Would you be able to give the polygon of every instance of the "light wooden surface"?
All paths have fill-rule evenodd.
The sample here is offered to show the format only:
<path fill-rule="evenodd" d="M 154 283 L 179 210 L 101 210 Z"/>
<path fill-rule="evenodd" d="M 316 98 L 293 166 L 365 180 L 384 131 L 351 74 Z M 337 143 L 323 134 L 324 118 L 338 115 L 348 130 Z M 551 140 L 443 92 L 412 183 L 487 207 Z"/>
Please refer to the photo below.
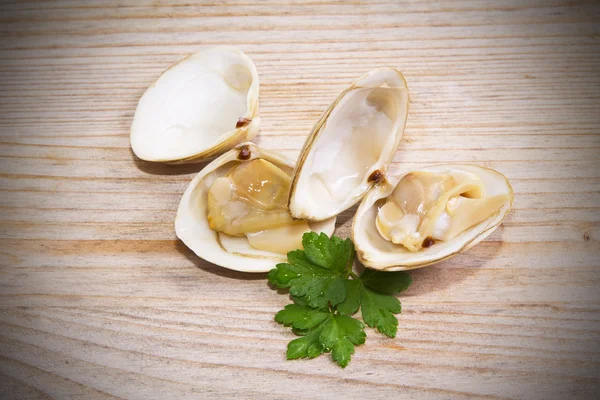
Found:
<path fill-rule="evenodd" d="M 5 398 L 286 398 L 502 398 L 547 399 L 592 398 L 600 391 L 600 260 L 600 100 L 600 7 L 593 1 L 361 1 L 255 2 L 123 1 L 16 1 L 2 1 L 0 17 L 0 235 L 0 397 Z M 440 162 L 474 162 L 497 169 L 509 177 L 515 189 L 515 207 L 502 227 L 481 245 L 449 261 L 411 273 L 415 284 L 401 299 L 403 307 L 397 339 L 389 341 L 369 329 L 367 344 L 358 348 L 350 366 L 342 371 L 325 356 L 311 361 L 284 361 L 285 345 L 294 335 L 273 322 L 273 315 L 288 299 L 267 288 L 264 275 L 248 275 L 220 269 L 195 257 L 174 235 L 173 222 L 180 195 L 201 166 L 160 166 L 133 159 L 127 134 L 138 98 L 161 71 L 184 56 L 212 44 L 235 44 L 254 59 L 260 75 L 262 125 L 257 144 L 296 156 L 313 123 L 332 100 L 357 77 L 375 67 L 391 65 L 405 72 L 412 100 L 406 133 L 391 169 L 417 167 Z M 337 232 L 347 235 L 352 214 L 345 213 Z"/>

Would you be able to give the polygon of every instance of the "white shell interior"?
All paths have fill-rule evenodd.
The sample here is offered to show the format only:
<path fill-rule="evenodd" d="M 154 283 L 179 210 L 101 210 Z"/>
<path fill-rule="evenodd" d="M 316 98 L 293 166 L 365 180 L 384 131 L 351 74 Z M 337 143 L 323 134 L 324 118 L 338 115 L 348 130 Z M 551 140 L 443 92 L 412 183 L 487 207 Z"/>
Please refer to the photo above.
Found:
<path fill-rule="evenodd" d="M 131 128 L 131 145 L 134 152 L 139 158 L 150 161 L 175 161 L 190 158 L 215 155 L 215 149 L 222 151 L 228 150 L 237 144 L 254 136 L 258 128 L 257 114 L 258 110 L 259 82 L 257 71 L 251 59 L 238 49 L 226 46 L 217 46 L 205 49 L 186 58 L 165 71 L 154 84 L 148 88 L 139 101 Z M 247 125 L 236 129 L 240 117 L 252 121 Z M 239 136 L 239 140 L 232 140 Z"/>
<path fill-rule="evenodd" d="M 206 213 L 208 192 L 212 184 L 217 177 L 224 176 L 236 163 L 243 162 L 238 159 L 239 150 L 240 146 L 248 146 L 251 153 L 249 160 L 257 158 L 262 158 L 275 164 L 291 176 L 295 164 L 286 158 L 273 152 L 261 149 L 249 142 L 240 145 L 216 159 L 208 165 L 192 180 L 181 199 L 177 213 L 175 224 L 176 234 L 186 245 L 200 257 L 207 261 L 229 269 L 247 272 L 267 272 L 274 268 L 277 263 L 286 261 L 285 255 L 255 249 L 250 246 L 246 238 L 233 237 L 212 231 L 209 227 Z M 309 226 L 313 231 L 326 233 L 329 237 L 333 234 L 335 227 L 335 217 L 321 222 L 310 222 Z"/>
<path fill-rule="evenodd" d="M 392 68 L 382 68 L 370 72 L 359 79 L 352 86 L 342 93 L 316 124 L 301 153 L 297 169 L 294 173 L 289 204 L 292 217 L 314 220 L 323 220 L 336 215 L 358 202 L 373 183 L 368 181 L 369 176 L 376 170 L 385 171 L 399 145 L 407 118 L 409 99 L 406 83 L 401 73 Z"/>
<path fill-rule="evenodd" d="M 352 235 L 359 258 L 363 264 L 374 269 L 383 269 L 391 271 L 413 269 L 428 265 L 458 253 L 475 245 L 492 233 L 499 225 L 510 209 L 512 204 L 512 189 L 506 177 L 497 171 L 473 165 L 437 165 L 421 169 L 429 172 L 446 173 L 455 170 L 470 172 L 480 176 L 485 186 L 486 194 L 491 196 L 499 194 L 510 193 L 510 201 L 503 205 L 499 211 L 484 221 L 470 228 L 447 242 L 437 242 L 434 246 L 415 252 L 411 252 L 401 245 L 385 240 L 378 232 L 375 223 L 378 209 L 392 192 L 396 185 L 408 171 L 391 177 L 386 184 L 380 185 L 373 188 L 362 201 L 354 218 L 352 230 Z"/>

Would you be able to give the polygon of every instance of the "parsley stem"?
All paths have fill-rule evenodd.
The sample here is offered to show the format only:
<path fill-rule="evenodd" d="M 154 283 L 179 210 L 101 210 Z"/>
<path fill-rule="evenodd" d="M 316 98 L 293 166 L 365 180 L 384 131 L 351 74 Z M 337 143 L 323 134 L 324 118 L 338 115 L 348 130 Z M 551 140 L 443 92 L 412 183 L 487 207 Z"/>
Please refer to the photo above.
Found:
<path fill-rule="evenodd" d="M 359 280 L 359 278 L 354 272 L 350 271 L 349 274 L 354 280 Z"/>

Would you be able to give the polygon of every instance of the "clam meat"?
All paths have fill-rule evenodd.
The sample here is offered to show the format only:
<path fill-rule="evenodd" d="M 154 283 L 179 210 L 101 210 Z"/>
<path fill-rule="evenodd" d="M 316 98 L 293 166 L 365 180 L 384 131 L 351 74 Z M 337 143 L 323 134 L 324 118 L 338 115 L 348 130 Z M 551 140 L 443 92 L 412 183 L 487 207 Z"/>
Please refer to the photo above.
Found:
<path fill-rule="evenodd" d="M 485 187 L 481 178 L 474 173 L 461 171 L 452 171 L 448 173 L 440 173 L 424 171 L 415 171 L 407 174 L 401 179 L 384 204 L 378 211 L 376 219 L 377 230 L 384 239 L 403 246 L 409 250 L 415 252 L 434 245 L 436 241 L 449 241 L 465 230 L 481 222 L 493 214 L 509 200 L 509 193 L 503 193 L 492 196 L 486 195 Z"/>

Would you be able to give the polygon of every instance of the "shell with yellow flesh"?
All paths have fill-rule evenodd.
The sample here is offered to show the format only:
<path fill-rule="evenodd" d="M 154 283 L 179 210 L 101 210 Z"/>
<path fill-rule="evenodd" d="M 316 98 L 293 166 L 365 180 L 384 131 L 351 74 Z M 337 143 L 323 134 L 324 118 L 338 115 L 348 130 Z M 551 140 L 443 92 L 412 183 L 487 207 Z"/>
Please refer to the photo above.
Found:
<path fill-rule="evenodd" d="M 176 234 L 192 251 L 205 260 L 228 269 L 246 272 L 266 272 L 274 268 L 277 263 L 286 261 L 286 255 L 252 248 L 245 237 L 235 237 L 218 233 L 210 229 L 207 217 L 207 210 L 208 194 L 212 184 L 218 177 L 224 176 L 235 166 L 241 163 L 261 158 L 272 163 L 289 175 L 293 172 L 294 163 L 285 157 L 274 152 L 262 149 L 252 143 L 248 142 L 239 145 L 221 156 L 202 169 L 189 185 L 181 199 L 177 213 L 175 224 Z M 335 227 L 335 217 L 321 222 L 309 222 L 309 226 L 313 231 L 326 233 L 328 237 L 332 235 Z"/>
<path fill-rule="evenodd" d="M 373 188 L 362 201 L 354 217 L 352 229 L 352 236 L 359 260 L 366 266 L 374 269 L 390 271 L 406 270 L 420 268 L 446 259 L 472 247 L 490 235 L 500 224 L 511 208 L 513 199 L 513 193 L 512 188 L 505 176 L 495 170 L 472 165 L 449 164 L 427 167 L 420 170 L 438 173 L 447 173 L 454 170 L 476 174 L 482 179 L 486 191 L 489 195 L 506 194 L 509 200 L 492 215 L 483 221 L 473 226 L 446 242 L 438 242 L 433 246 L 414 252 L 407 250 L 404 246 L 385 240 L 379 233 L 376 226 L 376 219 L 378 210 L 392 192 L 397 184 L 408 172 L 397 174 Z"/>

